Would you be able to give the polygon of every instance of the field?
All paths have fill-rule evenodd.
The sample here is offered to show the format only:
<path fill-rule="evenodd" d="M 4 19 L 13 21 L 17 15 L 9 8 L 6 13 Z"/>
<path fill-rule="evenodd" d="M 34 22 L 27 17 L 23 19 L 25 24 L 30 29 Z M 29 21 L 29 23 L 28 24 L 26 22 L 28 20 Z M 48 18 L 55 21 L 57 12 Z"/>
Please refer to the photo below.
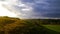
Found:
<path fill-rule="evenodd" d="M 23 19 L 23 20 L 18 18 L 14 18 L 5 16 L 6 17 L 0 17 L 0 34 L 60 34 L 60 26 L 59 23 L 60 25 L 60 20 L 50 19 Z"/>
<path fill-rule="evenodd" d="M 60 25 L 44 25 L 44 27 L 49 28 L 47 29 L 53 30 L 59 32 L 60 32 Z"/>

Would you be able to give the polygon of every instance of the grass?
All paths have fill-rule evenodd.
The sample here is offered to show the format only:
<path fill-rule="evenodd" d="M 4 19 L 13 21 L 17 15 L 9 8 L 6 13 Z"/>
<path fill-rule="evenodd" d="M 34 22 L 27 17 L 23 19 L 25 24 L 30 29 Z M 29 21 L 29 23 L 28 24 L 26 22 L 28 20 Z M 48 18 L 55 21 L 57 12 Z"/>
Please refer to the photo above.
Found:
<path fill-rule="evenodd" d="M 23 20 L 22 20 L 18 18 L 14 18 L 4 17 L 0 17 L 0 34 L 60 34 L 60 25 L 43 25 L 43 27 L 40 23 L 39 24 L 40 20 L 34 20 L 36 19 L 32 20 L 25 20 L 27 21 Z"/>
<path fill-rule="evenodd" d="M 42 25 L 45 27 L 51 30 L 53 30 L 59 32 L 60 32 L 60 25 Z"/>

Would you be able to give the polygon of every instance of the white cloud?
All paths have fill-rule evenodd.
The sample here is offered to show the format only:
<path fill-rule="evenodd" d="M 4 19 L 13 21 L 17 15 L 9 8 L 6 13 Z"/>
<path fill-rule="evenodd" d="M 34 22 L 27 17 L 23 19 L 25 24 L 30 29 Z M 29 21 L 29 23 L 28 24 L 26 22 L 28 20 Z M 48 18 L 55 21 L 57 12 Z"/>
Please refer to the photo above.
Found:
<path fill-rule="evenodd" d="M 11 12 L 7 9 L 4 7 L 3 8 L 3 4 L 6 4 L 4 2 L 0 1 L 0 16 L 7 16 L 12 17 L 16 17 L 16 14 Z"/>
<path fill-rule="evenodd" d="M 19 18 L 40 18 L 40 16 L 36 16 L 39 14 L 35 12 L 33 6 L 32 8 L 32 4 L 34 7 L 35 3 L 26 3 L 26 4 L 22 2 L 21 1 L 21 0 L 20 1 L 16 0 L 12 0 L 14 1 L 10 0 L 5 1 L 9 4 L 5 4 L 8 6 L 6 7 L 10 7 L 7 9 L 12 10 L 12 12 L 16 13 Z M 37 3 L 39 3 L 39 2 L 40 1 L 34 1 Z M 41 0 L 43 2 L 40 2 L 41 3 L 45 3 Z M 41 14 L 40 13 L 40 15 L 41 15 Z"/>
<path fill-rule="evenodd" d="M 18 16 L 18 17 L 23 18 L 29 18 L 29 15 L 30 17 L 33 12 L 33 8 L 26 4 L 24 4 L 20 2 L 18 5 L 18 3 L 12 6 L 13 10 L 15 10 L 15 11 Z M 16 9 L 16 7 L 17 7 L 17 8 Z"/>

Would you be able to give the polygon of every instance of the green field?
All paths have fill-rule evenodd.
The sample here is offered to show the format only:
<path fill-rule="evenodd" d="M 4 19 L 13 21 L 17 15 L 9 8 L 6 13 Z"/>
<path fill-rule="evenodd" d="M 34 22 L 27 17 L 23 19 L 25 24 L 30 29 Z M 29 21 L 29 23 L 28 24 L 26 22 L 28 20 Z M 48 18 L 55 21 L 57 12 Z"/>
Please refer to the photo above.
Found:
<path fill-rule="evenodd" d="M 51 30 L 53 30 L 59 32 L 60 32 L 60 25 L 42 25 L 45 27 Z"/>

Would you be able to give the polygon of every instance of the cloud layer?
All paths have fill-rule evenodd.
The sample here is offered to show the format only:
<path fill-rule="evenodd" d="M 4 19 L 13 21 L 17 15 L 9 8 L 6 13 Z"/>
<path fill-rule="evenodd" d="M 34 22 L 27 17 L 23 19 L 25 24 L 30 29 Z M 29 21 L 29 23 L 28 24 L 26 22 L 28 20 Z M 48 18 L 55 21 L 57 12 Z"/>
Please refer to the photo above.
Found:
<path fill-rule="evenodd" d="M 16 10 L 17 15 L 22 18 L 40 18 L 38 19 L 43 18 L 47 18 L 45 17 L 50 18 L 60 18 L 60 3 L 59 5 L 60 1 L 60 0 L 19 0 L 15 1 L 15 0 L 11 3 L 13 9 Z M 15 3 L 14 4 L 14 2 L 15 2 Z"/>

